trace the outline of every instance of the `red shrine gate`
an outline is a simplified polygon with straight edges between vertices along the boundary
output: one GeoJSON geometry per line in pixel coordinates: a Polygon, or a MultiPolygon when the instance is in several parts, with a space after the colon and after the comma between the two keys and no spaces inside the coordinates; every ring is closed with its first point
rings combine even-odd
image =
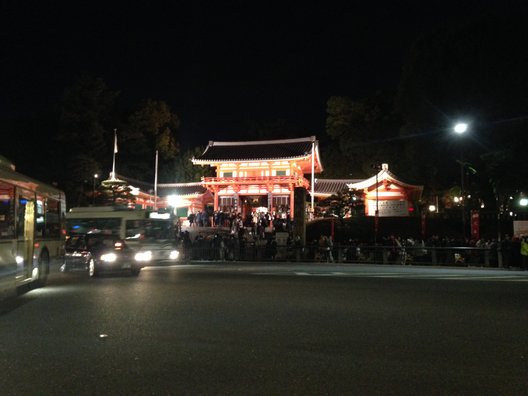
{"type": "Polygon", "coordinates": [[[214,194],[214,210],[230,211],[235,210],[245,215],[250,211],[254,211],[258,208],[263,208],[268,211],[287,213],[293,218],[294,208],[294,191],[296,187],[310,188],[310,181],[305,177],[306,173],[311,175],[322,171],[322,166],[318,150],[318,141],[313,137],[306,138],[259,141],[215,142],[211,141],[202,155],[192,160],[194,164],[203,166],[207,165],[216,168],[216,176],[203,179],[202,184],[214,194]]]}

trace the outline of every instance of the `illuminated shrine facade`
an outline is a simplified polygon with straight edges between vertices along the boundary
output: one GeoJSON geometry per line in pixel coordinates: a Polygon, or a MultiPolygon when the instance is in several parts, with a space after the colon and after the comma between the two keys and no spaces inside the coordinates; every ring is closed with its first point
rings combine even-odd
{"type": "Polygon", "coordinates": [[[315,179],[315,197],[319,199],[325,199],[345,189],[352,189],[362,192],[365,205],[365,216],[375,216],[377,208],[379,217],[402,217],[409,216],[414,209],[414,203],[420,201],[424,186],[408,184],[398,179],[389,169],[388,164],[382,164],[378,173],[368,179],[360,180],[315,179]]]}
{"type": "Polygon", "coordinates": [[[303,187],[309,191],[311,175],[322,172],[322,167],[316,137],[260,141],[210,142],[204,152],[198,157],[192,159],[193,164],[197,165],[214,167],[216,172],[215,177],[207,177],[202,179],[202,185],[213,194],[214,210],[231,211],[236,211],[245,215],[258,209],[279,213],[288,213],[293,219],[294,205],[294,192],[296,187],[303,187]]]}

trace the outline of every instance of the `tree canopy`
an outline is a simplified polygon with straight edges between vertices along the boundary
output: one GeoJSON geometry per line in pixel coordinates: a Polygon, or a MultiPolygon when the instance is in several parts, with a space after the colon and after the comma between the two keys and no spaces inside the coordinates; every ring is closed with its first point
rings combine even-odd
{"type": "Polygon", "coordinates": [[[351,175],[357,178],[364,177],[371,174],[371,165],[376,163],[387,162],[392,158],[397,158],[397,142],[393,139],[398,136],[399,121],[392,111],[391,97],[379,93],[356,101],[346,97],[330,97],[327,104],[326,132],[334,146],[329,150],[335,153],[339,159],[343,159],[348,164],[346,168],[342,166],[343,162],[340,161],[341,177],[347,177],[351,175]]]}

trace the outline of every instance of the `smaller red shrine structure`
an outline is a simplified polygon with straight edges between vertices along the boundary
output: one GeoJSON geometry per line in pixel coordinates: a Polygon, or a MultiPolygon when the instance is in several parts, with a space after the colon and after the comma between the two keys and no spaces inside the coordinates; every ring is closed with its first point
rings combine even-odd
{"type": "Polygon", "coordinates": [[[299,187],[310,188],[310,181],[305,177],[308,173],[313,180],[313,174],[322,172],[322,166],[318,148],[318,140],[314,136],[305,138],[257,141],[210,142],[204,152],[199,157],[191,159],[194,165],[209,166],[216,168],[216,176],[203,178],[202,185],[212,192],[214,197],[214,210],[230,211],[235,210],[245,215],[256,208],[263,208],[269,211],[288,213],[293,219],[294,207],[294,188],[299,187]]]}
{"type": "Polygon", "coordinates": [[[194,213],[205,210],[207,205],[212,204],[213,200],[211,192],[205,188],[201,182],[196,182],[192,183],[170,183],[158,184],[158,190],[162,192],[163,199],[162,200],[164,207],[171,207],[176,209],[177,215],[181,217],[187,217],[189,213],[194,213]]]}
{"type": "Polygon", "coordinates": [[[379,217],[401,217],[408,216],[414,208],[413,204],[420,200],[423,190],[423,186],[407,184],[398,179],[388,170],[388,164],[382,164],[381,169],[377,174],[365,180],[347,184],[348,188],[363,191],[365,203],[365,215],[370,216],[375,216],[377,209],[379,217]]]}

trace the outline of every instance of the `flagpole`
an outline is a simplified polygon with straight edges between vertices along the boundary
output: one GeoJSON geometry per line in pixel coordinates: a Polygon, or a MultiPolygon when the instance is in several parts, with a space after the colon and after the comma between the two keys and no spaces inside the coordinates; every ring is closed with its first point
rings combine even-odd
{"type": "Polygon", "coordinates": [[[117,139],[117,129],[114,129],[114,143],[113,158],[113,162],[112,171],[111,180],[115,180],[116,179],[115,175],[116,175],[115,169],[116,159],[116,155],[114,155],[118,152],[117,139]]]}
{"type": "Polygon", "coordinates": [[[310,214],[309,219],[313,221],[315,213],[314,206],[314,186],[315,182],[314,178],[315,164],[315,137],[312,137],[312,143],[311,174],[311,203],[310,214]]]}
{"type": "Polygon", "coordinates": [[[154,209],[157,210],[157,193],[158,175],[158,150],[156,150],[155,163],[155,171],[154,190],[154,209]]]}

